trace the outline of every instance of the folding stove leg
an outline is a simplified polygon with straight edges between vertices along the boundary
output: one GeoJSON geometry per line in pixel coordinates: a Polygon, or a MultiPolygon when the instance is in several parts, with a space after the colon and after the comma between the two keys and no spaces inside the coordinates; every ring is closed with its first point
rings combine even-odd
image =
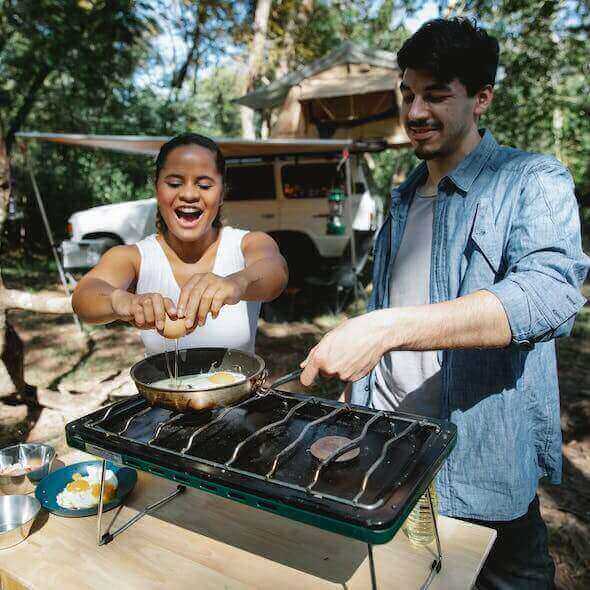
{"type": "Polygon", "coordinates": [[[367,545],[368,549],[369,563],[371,579],[371,590],[377,590],[377,586],[374,560],[373,555],[372,546],[369,542],[367,545]]]}
{"type": "Polygon", "coordinates": [[[426,590],[430,585],[437,574],[441,571],[442,565],[442,553],[440,539],[438,530],[436,510],[434,509],[434,505],[429,485],[428,490],[428,495],[430,508],[433,519],[437,552],[437,558],[432,562],[430,571],[424,584],[422,585],[421,590],[426,590]]]}
{"type": "Polygon", "coordinates": [[[97,523],[97,542],[98,546],[104,545],[110,542],[119,534],[123,532],[145,515],[150,513],[171,500],[185,491],[186,487],[182,485],[178,485],[175,491],[163,498],[153,503],[140,512],[135,515],[113,532],[102,533],[102,521],[104,501],[104,485],[106,469],[106,460],[102,459],[101,473],[100,492],[97,523]]]}

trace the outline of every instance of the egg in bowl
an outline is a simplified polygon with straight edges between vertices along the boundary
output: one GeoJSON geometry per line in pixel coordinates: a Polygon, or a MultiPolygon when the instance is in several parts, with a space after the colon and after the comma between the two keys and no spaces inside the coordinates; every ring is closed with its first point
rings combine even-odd
{"type": "MultiPolygon", "coordinates": [[[[63,508],[76,510],[90,508],[97,506],[100,498],[100,489],[101,467],[88,465],[87,470],[87,476],[77,472],[72,475],[72,479],[61,492],[57,494],[56,500],[58,505],[63,508]]],[[[116,476],[112,470],[106,469],[105,474],[104,489],[103,493],[104,503],[107,503],[114,498],[118,485],[118,481],[116,476]]]]}

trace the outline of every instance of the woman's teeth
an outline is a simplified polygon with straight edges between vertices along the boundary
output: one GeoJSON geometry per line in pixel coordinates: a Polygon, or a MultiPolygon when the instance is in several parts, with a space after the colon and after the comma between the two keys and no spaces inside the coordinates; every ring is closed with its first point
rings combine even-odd
{"type": "Polygon", "coordinates": [[[202,213],[202,210],[193,208],[180,208],[175,210],[176,216],[180,219],[188,221],[194,221],[198,220],[202,213]]]}

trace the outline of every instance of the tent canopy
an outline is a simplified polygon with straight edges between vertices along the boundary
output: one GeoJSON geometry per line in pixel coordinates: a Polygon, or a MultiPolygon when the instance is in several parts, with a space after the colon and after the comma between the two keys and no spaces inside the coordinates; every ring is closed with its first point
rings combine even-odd
{"type": "MultiPolygon", "coordinates": [[[[290,89],[304,80],[332,67],[343,64],[364,64],[399,71],[396,58],[393,53],[380,50],[363,48],[348,41],[340,45],[327,55],[311,63],[306,66],[279,79],[267,86],[254,91],[239,98],[235,102],[249,107],[256,110],[266,109],[281,106],[285,100],[290,89]]],[[[395,82],[393,76],[387,89],[392,89],[395,82]]],[[[351,94],[350,88],[344,94],[351,94]]]]}
{"type": "Polygon", "coordinates": [[[362,76],[350,76],[346,79],[330,80],[331,81],[319,80],[306,80],[301,85],[301,92],[299,96],[299,101],[305,101],[324,98],[342,97],[353,95],[364,95],[377,92],[390,91],[396,90],[397,80],[394,76],[388,75],[381,75],[372,77],[362,76]]]}
{"type": "MultiPolygon", "coordinates": [[[[248,140],[237,138],[215,138],[225,157],[231,159],[293,154],[315,154],[341,152],[345,150],[352,152],[377,152],[392,147],[400,147],[389,144],[383,140],[360,141],[348,139],[334,140],[308,139],[286,139],[248,140]]],[[[89,148],[102,149],[123,153],[156,156],[162,144],[172,138],[164,136],[143,136],[91,135],[27,132],[20,132],[15,135],[21,140],[51,142],[89,148]]]]}

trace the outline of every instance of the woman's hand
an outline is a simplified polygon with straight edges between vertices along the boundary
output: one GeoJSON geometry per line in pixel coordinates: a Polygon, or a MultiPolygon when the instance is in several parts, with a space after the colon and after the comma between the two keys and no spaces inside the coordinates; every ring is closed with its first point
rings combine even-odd
{"type": "Polygon", "coordinates": [[[117,318],[130,323],[134,326],[140,329],[156,329],[161,333],[164,328],[164,324],[166,315],[174,319],[176,318],[176,308],[172,300],[157,293],[150,293],[137,295],[121,289],[115,289],[110,296],[111,305],[113,312],[117,318]]]}
{"type": "Polygon", "coordinates": [[[203,326],[209,312],[214,320],[224,305],[233,305],[242,300],[249,284],[248,279],[239,272],[226,277],[222,277],[211,273],[195,274],[182,288],[177,307],[177,316],[186,318],[186,326],[189,330],[196,325],[203,326]]]}

